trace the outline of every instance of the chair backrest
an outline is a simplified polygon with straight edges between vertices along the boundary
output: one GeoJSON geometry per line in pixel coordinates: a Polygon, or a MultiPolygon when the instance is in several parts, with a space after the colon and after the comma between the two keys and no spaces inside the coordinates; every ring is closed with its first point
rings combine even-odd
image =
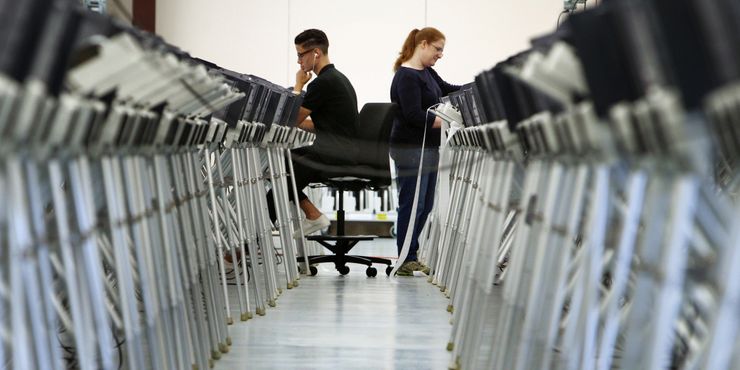
{"type": "MultiPolygon", "coordinates": [[[[388,170],[387,179],[390,180],[389,143],[391,131],[395,115],[398,108],[395,103],[366,103],[362,108],[359,114],[358,141],[358,149],[357,164],[369,166],[380,171],[388,170]]],[[[372,178],[387,178],[385,177],[378,174],[372,178]]]]}

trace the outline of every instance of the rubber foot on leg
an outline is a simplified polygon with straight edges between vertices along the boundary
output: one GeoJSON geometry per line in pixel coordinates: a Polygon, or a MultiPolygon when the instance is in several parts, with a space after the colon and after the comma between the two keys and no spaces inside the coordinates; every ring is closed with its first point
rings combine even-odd
{"type": "Polygon", "coordinates": [[[214,361],[211,359],[209,359],[208,362],[209,368],[214,368],[214,361]]]}
{"type": "Polygon", "coordinates": [[[452,305],[448,305],[447,308],[447,312],[452,313],[454,312],[454,306],[452,305]]]}
{"type": "Polygon", "coordinates": [[[289,290],[293,289],[293,283],[288,282],[287,285],[287,289],[289,290]]]}
{"type": "Polygon", "coordinates": [[[447,347],[446,346],[447,351],[452,352],[454,349],[454,343],[452,342],[448,342],[447,347]]]}
{"type": "Polygon", "coordinates": [[[229,346],[233,345],[232,344],[232,339],[231,337],[227,337],[226,340],[226,344],[229,346]]]}
{"type": "Polygon", "coordinates": [[[276,302],[273,298],[272,300],[268,301],[268,305],[271,307],[276,307],[276,302]]]}
{"type": "Polygon", "coordinates": [[[242,313],[240,317],[241,322],[242,321],[245,321],[249,320],[249,313],[242,313]]]}
{"type": "Polygon", "coordinates": [[[227,344],[225,343],[220,343],[219,346],[219,351],[224,354],[229,352],[229,348],[227,344]]]}
{"type": "Polygon", "coordinates": [[[257,315],[261,316],[265,316],[266,313],[264,308],[257,308],[256,312],[257,314],[257,315]]]}
{"type": "Polygon", "coordinates": [[[460,369],[459,358],[454,362],[452,363],[448,366],[449,370],[458,370],[460,369]]]}
{"type": "Polygon", "coordinates": [[[233,325],[234,323],[233,317],[228,317],[227,320],[227,325],[233,325]]]}
{"type": "Polygon", "coordinates": [[[221,357],[221,352],[217,351],[212,351],[212,355],[211,356],[212,360],[219,360],[221,357]]]}

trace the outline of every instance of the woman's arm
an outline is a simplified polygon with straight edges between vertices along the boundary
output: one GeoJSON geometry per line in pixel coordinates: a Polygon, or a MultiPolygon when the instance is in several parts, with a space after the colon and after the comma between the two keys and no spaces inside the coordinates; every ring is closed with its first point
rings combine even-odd
{"type": "Polygon", "coordinates": [[[430,67],[429,69],[433,77],[440,87],[443,93],[443,95],[447,95],[452,92],[454,92],[460,90],[461,86],[462,85],[454,85],[447,82],[442,79],[434,69],[430,67]]]}

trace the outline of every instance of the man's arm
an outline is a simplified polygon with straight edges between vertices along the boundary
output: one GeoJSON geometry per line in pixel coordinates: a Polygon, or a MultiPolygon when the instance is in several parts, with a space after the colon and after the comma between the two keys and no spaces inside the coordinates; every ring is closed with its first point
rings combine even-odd
{"type": "Polygon", "coordinates": [[[297,118],[297,127],[310,132],[314,132],[315,128],[313,123],[309,116],[312,111],[304,107],[300,107],[297,118]]]}

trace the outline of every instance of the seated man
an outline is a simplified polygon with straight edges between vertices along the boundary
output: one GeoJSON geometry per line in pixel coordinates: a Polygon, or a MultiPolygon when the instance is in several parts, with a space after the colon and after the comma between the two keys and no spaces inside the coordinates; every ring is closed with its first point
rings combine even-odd
{"type": "MultiPolygon", "coordinates": [[[[312,78],[312,71],[317,77],[309,84],[297,117],[297,126],[302,129],[314,132],[317,138],[311,147],[303,148],[293,151],[294,173],[300,208],[305,214],[305,220],[301,226],[305,235],[329,227],[330,220],[318,210],[302,191],[309,183],[326,180],[322,174],[328,166],[345,165],[353,165],[357,146],[352,142],[357,133],[358,117],[356,93],[352,85],[345,75],[338,71],[329,59],[328,50],[329,43],[326,34],[321,30],[309,29],[296,36],[294,41],[300,68],[296,75],[294,93],[300,94],[303,88],[312,78]]],[[[270,216],[274,224],[276,217],[272,190],[268,194],[268,202],[270,206],[270,216]]],[[[289,197],[292,201],[293,195],[290,191],[289,197]]],[[[296,233],[293,237],[300,237],[300,233],[296,233]]]]}

